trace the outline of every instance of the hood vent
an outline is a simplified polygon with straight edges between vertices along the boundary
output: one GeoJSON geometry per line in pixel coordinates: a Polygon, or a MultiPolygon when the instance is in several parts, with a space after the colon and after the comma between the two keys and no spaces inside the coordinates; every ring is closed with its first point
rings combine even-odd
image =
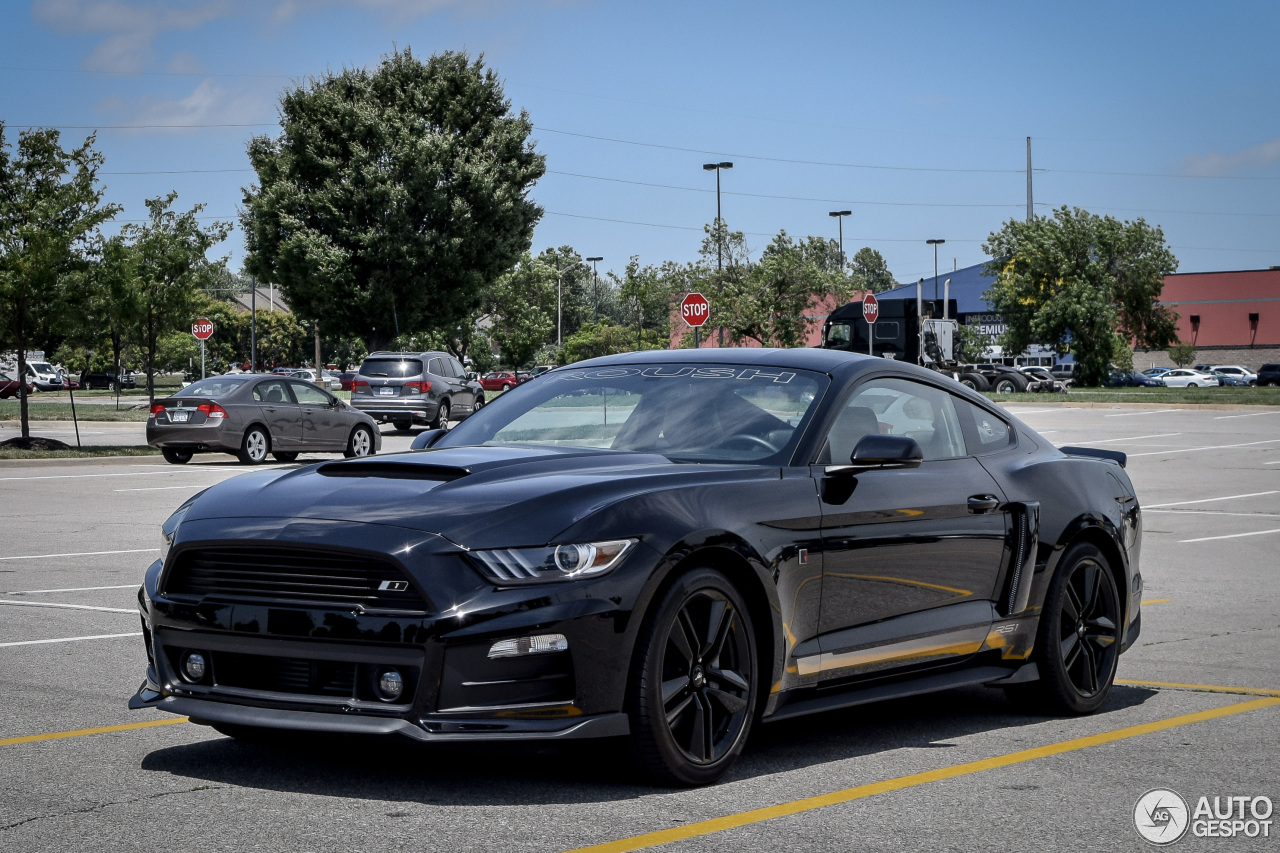
{"type": "Polygon", "coordinates": [[[468,476],[470,472],[463,468],[403,462],[368,460],[354,461],[334,462],[321,465],[317,470],[319,474],[332,477],[377,478],[433,481],[436,482],[450,482],[468,476]]]}

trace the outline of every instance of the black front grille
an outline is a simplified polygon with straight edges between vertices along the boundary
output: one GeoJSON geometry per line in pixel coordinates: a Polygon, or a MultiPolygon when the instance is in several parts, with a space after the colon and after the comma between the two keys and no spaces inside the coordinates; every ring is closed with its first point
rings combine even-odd
{"type": "Polygon", "coordinates": [[[390,562],[365,555],[289,548],[201,548],[183,551],[176,556],[164,586],[164,593],[176,595],[211,596],[273,602],[289,601],[413,610],[427,609],[427,603],[403,571],[390,562]]]}
{"type": "Polygon", "coordinates": [[[214,674],[217,685],[222,686],[283,693],[351,698],[356,695],[356,663],[312,660],[219,652],[213,654],[214,674]]]}

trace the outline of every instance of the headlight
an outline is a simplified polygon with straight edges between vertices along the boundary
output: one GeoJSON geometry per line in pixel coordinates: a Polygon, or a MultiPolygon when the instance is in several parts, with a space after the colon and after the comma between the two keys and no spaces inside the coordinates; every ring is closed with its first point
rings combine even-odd
{"type": "Polygon", "coordinates": [[[172,545],[181,522],[190,508],[192,503],[188,502],[175,511],[162,525],[161,562],[165,560],[172,545]]]}
{"type": "Polygon", "coordinates": [[[571,544],[534,548],[476,551],[470,554],[485,577],[499,585],[569,580],[600,575],[613,569],[638,540],[628,539],[582,544],[571,544]]]}

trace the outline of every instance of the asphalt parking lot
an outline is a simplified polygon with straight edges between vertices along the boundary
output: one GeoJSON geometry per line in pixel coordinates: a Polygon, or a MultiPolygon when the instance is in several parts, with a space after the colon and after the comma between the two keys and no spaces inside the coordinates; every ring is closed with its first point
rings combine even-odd
{"type": "MultiPolygon", "coordinates": [[[[1009,408],[1058,445],[1080,444],[1124,450],[1144,509],[1143,634],[1120,662],[1120,681],[1101,713],[1077,720],[1017,715],[1000,692],[976,687],[761,726],[725,782],[703,790],[671,790],[636,785],[608,745],[465,749],[329,739],[290,740],[251,747],[163,714],[125,710],[145,666],[134,597],[140,577],[158,552],[159,524],[187,495],[246,470],[228,456],[201,457],[182,467],[151,459],[0,464],[0,750],[0,848],[27,851],[170,849],[560,851],[773,849],[778,850],[1113,850],[1145,847],[1133,826],[1134,803],[1150,788],[1170,788],[1186,797],[1266,796],[1280,801],[1280,496],[1280,410],[1060,407],[1029,402],[1009,408]]],[[[1269,839],[1185,837],[1176,847],[1194,850],[1277,849],[1275,824],[1269,839]]],[[[93,425],[95,443],[121,444],[140,424],[93,425]]],[[[387,432],[383,452],[407,447],[411,438],[387,432]]]]}

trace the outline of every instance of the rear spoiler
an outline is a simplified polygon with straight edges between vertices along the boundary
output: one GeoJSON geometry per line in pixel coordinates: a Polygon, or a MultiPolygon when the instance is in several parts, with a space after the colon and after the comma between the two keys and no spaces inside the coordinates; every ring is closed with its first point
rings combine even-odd
{"type": "Polygon", "coordinates": [[[1057,449],[1067,455],[1095,458],[1114,462],[1122,468],[1126,467],[1127,455],[1120,451],[1085,447],[1065,446],[1057,449]]]}

